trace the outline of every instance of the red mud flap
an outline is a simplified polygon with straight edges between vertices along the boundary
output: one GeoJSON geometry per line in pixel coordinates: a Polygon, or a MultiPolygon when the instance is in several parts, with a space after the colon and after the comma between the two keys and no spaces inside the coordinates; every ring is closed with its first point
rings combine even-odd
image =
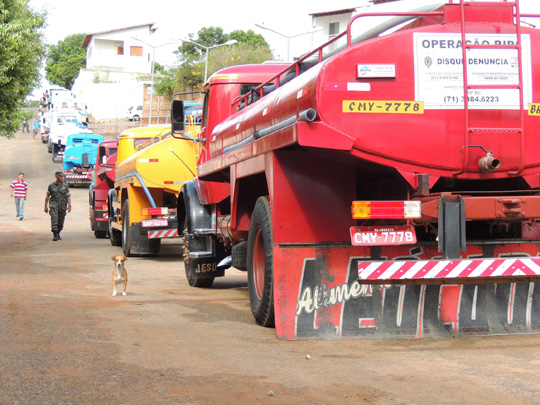
{"type": "MultiPolygon", "coordinates": [[[[393,250],[346,247],[304,247],[274,246],[274,303],[277,335],[279,339],[412,338],[535,332],[540,332],[540,283],[535,283],[540,273],[540,258],[482,259],[449,261],[423,260],[414,261],[409,248],[401,247],[393,250]],[[414,281],[415,285],[394,285],[387,279],[376,280],[376,276],[391,273],[397,275],[401,266],[404,274],[416,265],[416,270],[423,267],[419,262],[430,264],[415,274],[422,279],[414,281]],[[456,284],[457,278],[448,276],[448,284],[438,283],[430,285],[436,271],[444,271],[453,276],[461,270],[459,277],[468,278],[471,284],[456,284]],[[368,269],[373,280],[364,280],[370,284],[358,284],[359,269],[368,269]],[[379,258],[397,257],[410,259],[406,261],[383,261],[379,258]],[[372,257],[374,251],[379,255],[378,261],[372,257]],[[503,280],[492,275],[498,271],[503,280]],[[527,282],[509,283],[510,279],[527,282]],[[485,284],[485,279],[498,284],[485,284]],[[486,271],[492,271],[488,277],[486,271]],[[482,273],[480,265],[485,268],[482,273]]],[[[422,247],[415,253],[420,260],[438,256],[437,247],[422,247]]],[[[508,247],[502,245],[490,248],[492,257],[508,254],[508,247]]],[[[517,250],[527,255],[536,254],[537,246],[524,244],[517,250]]],[[[469,246],[466,255],[477,257],[482,254],[481,247],[469,246]]]]}

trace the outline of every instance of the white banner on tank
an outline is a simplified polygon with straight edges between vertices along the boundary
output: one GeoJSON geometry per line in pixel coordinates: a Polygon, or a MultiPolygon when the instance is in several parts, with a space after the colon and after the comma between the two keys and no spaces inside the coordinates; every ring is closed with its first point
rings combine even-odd
{"type": "MultiPolygon", "coordinates": [[[[463,59],[461,33],[414,33],[415,93],[416,101],[424,101],[424,109],[464,109],[463,59]]],[[[488,89],[469,89],[468,96],[470,109],[501,109],[514,110],[519,109],[519,90],[496,88],[501,85],[519,85],[518,53],[516,49],[467,49],[467,75],[469,85],[487,85],[495,87],[488,89]]],[[[532,98],[531,48],[529,35],[522,35],[523,106],[526,110],[532,98]]],[[[517,39],[516,35],[506,34],[467,34],[467,42],[472,44],[491,45],[507,45],[515,44],[517,39]]]]}

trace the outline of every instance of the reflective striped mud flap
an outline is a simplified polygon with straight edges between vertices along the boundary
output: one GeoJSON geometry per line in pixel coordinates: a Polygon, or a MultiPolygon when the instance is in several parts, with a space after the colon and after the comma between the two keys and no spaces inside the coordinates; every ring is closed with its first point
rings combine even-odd
{"type": "Polygon", "coordinates": [[[276,315],[276,330],[279,339],[290,340],[299,339],[382,338],[413,338],[497,334],[540,331],[540,283],[530,281],[519,272],[530,275],[535,281],[536,267],[540,262],[538,258],[523,259],[501,258],[518,251],[520,255],[536,255],[538,247],[534,244],[490,246],[489,254],[500,259],[494,260],[478,258],[488,252],[481,246],[468,246],[464,257],[476,257],[469,261],[457,260],[450,264],[426,258],[436,258],[439,254],[436,247],[415,248],[413,252],[407,246],[383,248],[280,246],[274,246],[274,304],[276,315]],[[463,284],[455,277],[449,277],[446,284],[435,283],[426,277],[411,284],[403,284],[399,281],[384,280],[381,275],[393,272],[394,276],[405,273],[434,276],[435,268],[454,276],[462,270],[458,277],[467,279],[467,284],[463,284]],[[495,279],[486,284],[485,279],[490,278],[485,271],[498,272],[510,278],[512,265],[515,270],[512,277],[499,284],[495,279]],[[358,282],[359,273],[368,268],[372,281],[358,282]],[[483,275],[475,280],[467,274],[483,275]],[[392,257],[403,261],[380,260],[392,257]]]}

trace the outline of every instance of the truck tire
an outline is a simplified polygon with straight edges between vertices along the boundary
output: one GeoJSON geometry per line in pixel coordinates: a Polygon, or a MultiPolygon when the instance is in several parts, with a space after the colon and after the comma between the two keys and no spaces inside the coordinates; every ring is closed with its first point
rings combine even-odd
{"type": "Polygon", "coordinates": [[[248,242],[240,242],[232,247],[232,267],[242,271],[247,271],[247,262],[248,242]]]}
{"type": "Polygon", "coordinates": [[[248,256],[247,260],[248,272],[248,287],[250,299],[250,304],[252,313],[257,323],[265,327],[274,327],[273,280],[273,257],[272,234],[271,214],[269,198],[265,196],[257,199],[254,210],[252,215],[248,238],[248,256]]]}
{"type": "Polygon", "coordinates": [[[110,241],[112,246],[122,246],[122,236],[120,232],[112,227],[112,223],[116,220],[116,215],[115,210],[112,206],[112,202],[116,200],[116,195],[113,193],[109,195],[109,204],[108,209],[109,219],[108,232],[110,241]]]}
{"type": "Polygon", "coordinates": [[[131,230],[129,214],[129,199],[126,199],[123,207],[122,224],[122,246],[123,252],[126,257],[132,257],[131,250],[131,230]]]}
{"type": "MultiPolygon", "coordinates": [[[[94,210],[94,186],[92,183],[89,188],[89,206],[90,212],[93,212],[94,210]]],[[[94,231],[95,229],[95,222],[96,221],[92,220],[93,215],[91,215],[90,218],[90,223],[91,231],[94,231]]]]}
{"type": "Polygon", "coordinates": [[[112,222],[114,218],[109,217],[109,238],[112,246],[122,246],[122,237],[121,232],[113,228],[112,227],[112,222]]]}

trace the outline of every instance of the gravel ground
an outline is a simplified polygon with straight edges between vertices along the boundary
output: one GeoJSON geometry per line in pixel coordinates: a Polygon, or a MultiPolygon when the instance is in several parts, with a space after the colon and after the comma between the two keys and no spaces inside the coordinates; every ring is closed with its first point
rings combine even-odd
{"type": "Polygon", "coordinates": [[[112,256],[121,252],[107,240],[95,239],[89,227],[86,188],[73,188],[73,212],[68,215],[62,241],[52,242],[48,216],[43,211],[45,191],[59,165],[52,163],[44,145],[26,133],[13,140],[0,139],[3,158],[0,162],[0,324],[0,404],[162,404],[234,404],[269,403],[292,404],[356,404],[365,402],[378,404],[497,403],[527,404],[540,402],[540,339],[538,335],[526,335],[420,340],[278,341],[274,330],[256,326],[249,311],[246,274],[235,270],[230,271],[210,289],[191,289],[184,278],[180,247],[175,239],[166,242],[158,258],[129,258],[126,264],[130,279],[127,296],[111,297],[112,256]],[[24,221],[15,221],[15,205],[9,196],[9,185],[22,170],[30,187],[24,221]]]}

